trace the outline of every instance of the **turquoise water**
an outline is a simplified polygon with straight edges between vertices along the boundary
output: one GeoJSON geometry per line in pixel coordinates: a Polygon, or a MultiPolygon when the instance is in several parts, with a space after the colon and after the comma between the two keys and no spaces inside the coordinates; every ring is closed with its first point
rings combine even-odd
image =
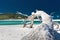
{"type": "Polygon", "coordinates": [[[56,22],[60,24],[60,21],[54,21],[56,22]]]}
{"type": "MultiPolygon", "coordinates": [[[[26,23],[23,21],[0,21],[0,25],[20,25],[26,23]]],[[[42,22],[38,21],[34,21],[34,24],[40,24],[42,22]]],[[[27,24],[30,24],[32,22],[28,21],[27,20],[27,24]]]]}
{"type": "MultiPolygon", "coordinates": [[[[23,21],[13,21],[15,20],[11,21],[7,20],[8,21],[2,21],[1,19],[0,24],[1,25],[21,25],[26,23],[23,21]]],[[[40,24],[42,22],[38,21],[34,21],[34,24],[40,24]]],[[[26,21],[27,25],[28,24],[32,23],[30,21],[26,21]]],[[[60,23],[60,21],[54,21],[59,23],[60,23]]]]}

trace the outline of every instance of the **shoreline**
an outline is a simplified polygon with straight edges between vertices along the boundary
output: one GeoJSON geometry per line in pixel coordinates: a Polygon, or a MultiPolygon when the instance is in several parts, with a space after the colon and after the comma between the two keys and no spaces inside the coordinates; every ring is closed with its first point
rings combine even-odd
{"type": "MultiPolygon", "coordinates": [[[[0,20],[1,21],[13,21],[11,20],[16,21],[24,21],[24,19],[3,19],[5,20],[0,20]]],[[[53,19],[53,21],[60,21],[60,19],[53,19]]],[[[38,19],[34,19],[34,21],[41,21],[38,19]]]]}

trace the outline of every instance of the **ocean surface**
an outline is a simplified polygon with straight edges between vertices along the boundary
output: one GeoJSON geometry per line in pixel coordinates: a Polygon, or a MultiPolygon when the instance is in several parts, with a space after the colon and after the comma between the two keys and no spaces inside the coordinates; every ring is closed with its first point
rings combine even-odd
{"type": "MultiPolygon", "coordinates": [[[[0,20],[0,25],[21,25],[26,23],[27,24],[31,24],[31,21],[27,21],[19,20],[0,20]]],[[[40,21],[34,21],[34,24],[40,24],[42,22],[40,21]]],[[[59,23],[60,23],[60,21],[54,21],[59,23]]]]}
{"type": "MultiPolygon", "coordinates": [[[[0,25],[17,25],[26,24],[24,23],[29,24],[32,22],[28,21],[24,22],[25,21],[0,21],[0,25]]],[[[42,22],[38,21],[34,21],[34,24],[40,24],[42,22]]]]}

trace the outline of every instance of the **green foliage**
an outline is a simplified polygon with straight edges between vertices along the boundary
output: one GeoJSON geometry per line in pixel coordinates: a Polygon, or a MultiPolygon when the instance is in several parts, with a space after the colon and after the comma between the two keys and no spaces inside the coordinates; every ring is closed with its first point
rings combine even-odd
{"type": "Polygon", "coordinates": [[[4,14],[0,14],[0,19],[24,19],[28,17],[20,14],[10,13],[6,13],[4,14]]]}

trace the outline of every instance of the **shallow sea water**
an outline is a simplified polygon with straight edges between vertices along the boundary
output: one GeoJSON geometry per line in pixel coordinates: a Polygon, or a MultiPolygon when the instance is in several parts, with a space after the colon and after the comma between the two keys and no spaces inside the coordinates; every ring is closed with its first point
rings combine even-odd
{"type": "MultiPolygon", "coordinates": [[[[27,24],[31,24],[31,21],[29,21],[17,20],[13,21],[15,20],[0,20],[0,25],[21,25],[26,23],[27,24]]],[[[40,21],[34,21],[34,24],[40,24],[42,22],[40,21]]],[[[60,21],[54,21],[59,23],[60,23],[60,21]]]]}

